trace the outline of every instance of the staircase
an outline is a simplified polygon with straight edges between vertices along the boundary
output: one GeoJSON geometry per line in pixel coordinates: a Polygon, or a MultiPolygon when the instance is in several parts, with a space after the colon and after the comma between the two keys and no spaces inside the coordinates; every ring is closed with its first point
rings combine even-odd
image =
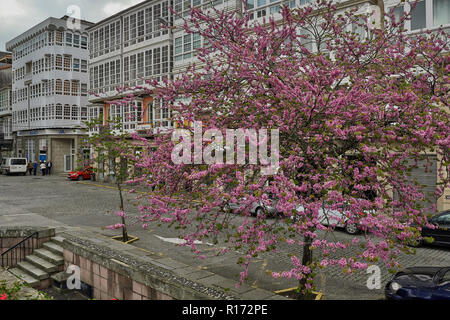
{"type": "Polygon", "coordinates": [[[64,270],[64,265],[63,248],[61,245],[65,238],[57,237],[53,237],[50,242],[44,243],[42,248],[34,250],[34,253],[25,257],[25,261],[19,262],[15,268],[9,269],[10,272],[21,279],[32,287],[38,289],[44,289],[49,287],[52,283],[52,275],[56,274],[64,270]]]}

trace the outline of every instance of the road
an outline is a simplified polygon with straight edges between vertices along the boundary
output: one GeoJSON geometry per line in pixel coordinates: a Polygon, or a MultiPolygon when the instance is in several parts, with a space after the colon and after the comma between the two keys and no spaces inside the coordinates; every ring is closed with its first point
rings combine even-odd
{"type": "MultiPolygon", "coordinates": [[[[118,235],[120,231],[105,230],[101,227],[118,223],[118,218],[111,213],[119,209],[118,191],[112,186],[88,181],[82,182],[69,181],[60,175],[44,176],[8,176],[0,175],[0,226],[42,226],[55,227],[59,230],[75,227],[84,228],[107,235],[118,235]]],[[[235,252],[225,255],[216,255],[217,247],[207,244],[200,246],[203,255],[208,257],[203,260],[196,259],[189,248],[176,246],[177,234],[175,230],[153,224],[146,231],[139,225],[129,226],[129,233],[141,239],[133,245],[163,257],[168,257],[196,267],[200,270],[212,272],[237,281],[243,268],[236,264],[239,253],[235,252]]],[[[318,288],[324,292],[325,299],[383,299],[383,290],[369,290],[366,285],[369,275],[365,272],[345,275],[340,268],[327,268],[316,277],[318,288]]],[[[267,275],[267,271],[281,271],[289,269],[292,265],[289,256],[289,247],[281,246],[279,250],[257,258],[250,268],[248,284],[254,287],[275,291],[296,286],[295,280],[275,279],[267,275]]],[[[403,255],[399,257],[400,264],[404,267],[424,265],[441,266],[450,266],[450,250],[445,248],[431,247],[418,248],[415,255],[403,255]]],[[[131,215],[138,215],[137,202],[132,194],[126,194],[126,212],[131,215]]],[[[392,275],[380,263],[382,288],[392,275]]],[[[340,231],[336,231],[331,236],[340,241],[347,241],[354,238],[340,231]]],[[[345,256],[352,256],[355,252],[345,252],[345,256]]]]}

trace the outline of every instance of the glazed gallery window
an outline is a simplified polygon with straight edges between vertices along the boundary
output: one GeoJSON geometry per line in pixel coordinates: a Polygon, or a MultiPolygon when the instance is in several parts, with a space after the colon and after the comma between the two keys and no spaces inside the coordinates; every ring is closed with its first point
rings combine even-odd
{"type": "Polygon", "coordinates": [[[433,3],[433,25],[437,27],[437,26],[446,25],[450,24],[450,1],[448,0],[434,0],[433,3]]]}
{"type": "Polygon", "coordinates": [[[62,70],[63,58],[61,55],[56,55],[55,60],[56,58],[55,62],[56,70],[62,70]]]}
{"type": "Polygon", "coordinates": [[[74,34],[73,39],[73,46],[77,48],[81,47],[80,46],[80,35],[76,34],[74,34]]]}
{"type": "Polygon", "coordinates": [[[81,60],[81,72],[86,73],[87,73],[88,65],[88,64],[87,60],[81,60]]]}
{"type": "Polygon", "coordinates": [[[88,47],[88,37],[86,36],[81,36],[81,48],[83,49],[87,49],[88,47]]]}
{"type": "Polygon", "coordinates": [[[71,112],[71,116],[72,120],[79,120],[79,111],[80,111],[78,106],[77,105],[73,105],[72,108],[71,112]]]}
{"type": "Polygon", "coordinates": [[[69,80],[64,80],[64,95],[70,95],[71,93],[71,81],[69,80]]]}
{"type": "Polygon", "coordinates": [[[78,96],[79,94],[80,82],[76,80],[73,80],[72,83],[72,96],[78,96]]]}
{"type": "Polygon", "coordinates": [[[64,71],[71,71],[71,56],[65,55],[64,58],[64,71]]]}
{"type": "Polygon", "coordinates": [[[85,83],[81,83],[81,96],[87,96],[87,84],[85,83]]]}
{"type": "Polygon", "coordinates": [[[73,61],[73,71],[79,72],[80,70],[80,59],[78,59],[74,58],[73,61]]]}
{"type": "Polygon", "coordinates": [[[62,80],[60,79],[56,79],[55,86],[55,92],[57,95],[61,95],[62,93],[62,80]]]}
{"type": "Polygon", "coordinates": [[[64,115],[63,119],[66,120],[70,120],[71,118],[71,109],[70,105],[64,105],[64,109],[62,110],[64,110],[63,117],[64,115]]]}
{"type": "Polygon", "coordinates": [[[417,6],[411,11],[411,30],[413,30],[422,29],[426,27],[426,6],[425,1],[419,1],[421,2],[417,2],[417,6]]]}
{"type": "Polygon", "coordinates": [[[61,104],[56,104],[56,111],[55,109],[56,113],[55,113],[56,115],[56,119],[61,120],[63,117],[63,109],[61,104]]]}
{"type": "Polygon", "coordinates": [[[191,58],[196,55],[196,50],[202,47],[202,37],[198,34],[188,34],[181,37],[177,37],[175,40],[175,61],[179,61],[191,58]]]}
{"type": "Polygon", "coordinates": [[[67,33],[65,34],[66,38],[66,45],[68,46],[72,46],[73,40],[73,35],[71,33],[67,33]]]}

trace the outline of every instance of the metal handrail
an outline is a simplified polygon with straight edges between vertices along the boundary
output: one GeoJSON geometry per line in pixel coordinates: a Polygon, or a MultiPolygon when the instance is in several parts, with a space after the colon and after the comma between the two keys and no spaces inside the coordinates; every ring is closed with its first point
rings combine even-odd
{"type": "Polygon", "coordinates": [[[33,254],[34,250],[38,248],[38,232],[34,232],[34,233],[24,239],[17,244],[12,247],[1,254],[1,267],[14,267],[20,262],[24,260],[27,255],[33,254]],[[32,241],[36,238],[36,242],[32,241]]]}

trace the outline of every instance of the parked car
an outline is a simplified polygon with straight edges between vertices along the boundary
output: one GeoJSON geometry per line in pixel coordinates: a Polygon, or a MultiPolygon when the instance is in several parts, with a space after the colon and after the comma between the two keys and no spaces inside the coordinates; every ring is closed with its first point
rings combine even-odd
{"type": "Polygon", "coordinates": [[[70,172],[68,174],[68,179],[73,180],[83,181],[84,180],[90,180],[93,174],[93,169],[92,167],[88,167],[82,170],[70,172]]]}
{"type": "MultiPolygon", "coordinates": [[[[330,226],[333,225],[338,228],[342,228],[349,234],[353,235],[358,234],[361,230],[360,226],[356,223],[349,223],[347,218],[344,213],[345,211],[345,205],[340,209],[342,210],[338,210],[324,209],[322,206],[319,210],[319,219],[320,223],[326,226],[330,226]]],[[[297,208],[297,212],[302,212],[306,209],[300,204],[297,208]]]]}
{"type": "Polygon", "coordinates": [[[422,237],[431,237],[435,240],[431,243],[437,245],[450,246],[450,209],[439,213],[435,215],[430,219],[429,218],[429,222],[435,226],[435,229],[424,227],[422,229],[422,237]]]}
{"type": "Polygon", "coordinates": [[[0,172],[7,175],[13,174],[17,174],[26,175],[28,162],[26,158],[3,158],[1,162],[0,168],[0,172]]]}
{"type": "MultiPolygon", "coordinates": [[[[251,205],[250,214],[254,217],[266,214],[269,216],[274,216],[278,214],[278,212],[276,208],[276,200],[270,199],[271,205],[265,205],[263,202],[259,201],[253,202],[251,205]]],[[[243,209],[245,205],[245,199],[241,199],[240,203],[228,203],[227,205],[229,209],[234,212],[239,210],[241,208],[243,209]]]]}
{"type": "Polygon", "coordinates": [[[450,267],[414,267],[412,268],[408,268],[397,273],[385,286],[385,298],[391,300],[414,300],[418,299],[423,300],[450,300],[450,267]]]}

